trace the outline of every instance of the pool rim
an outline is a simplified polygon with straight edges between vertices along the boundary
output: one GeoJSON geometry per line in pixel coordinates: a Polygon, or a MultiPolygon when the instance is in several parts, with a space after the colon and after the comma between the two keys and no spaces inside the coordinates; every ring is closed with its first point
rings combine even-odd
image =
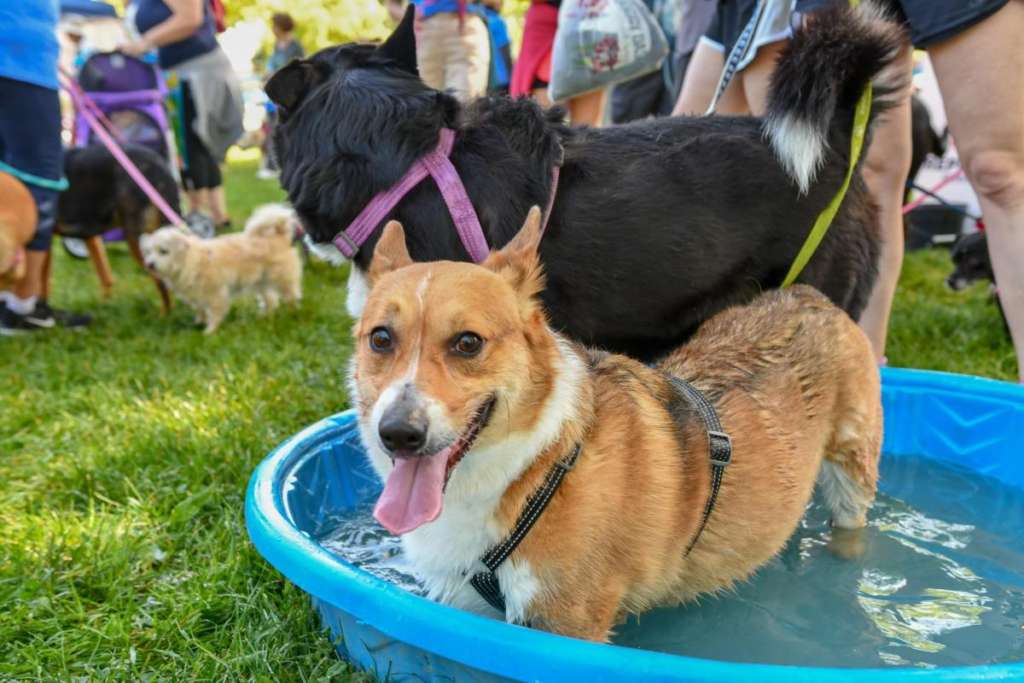
{"type": "MultiPolygon", "coordinates": [[[[1024,680],[1024,662],[940,668],[859,668],[811,667],[712,660],[589,642],[509,624],[448,607],[404,591],[332,555],[289,521],[277,482],[303,458],[311,447],[326,440],[355,419],[352,409],[313,423],[275,448],[254,471],[247,492],[245,512],[247,529],[254,545],[267,561],[306,593],[353,616],[391,638],[473,668],[511,678],[538,680],[620,680],[623,674],[634,680],[683,681],[784,681],[847,682],[861,676],[883,681],[926,679],[932,681],[1024,680]]],[[[885,385],[1002,397],[1024,404],[1024,387],[984,378],[920,370],[882,369],[885,385]]]]}

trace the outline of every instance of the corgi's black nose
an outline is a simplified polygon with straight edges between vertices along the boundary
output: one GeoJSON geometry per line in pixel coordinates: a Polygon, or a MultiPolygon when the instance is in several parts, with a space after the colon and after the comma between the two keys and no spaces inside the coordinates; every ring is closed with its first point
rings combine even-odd
{"type": "Polygon", "coordinates": [[[379,435],[382,442],[387,449],[392,452],[401,451],[417,451],[423,447],[426,441],[427,429],[426,419],[418,418],[414,414],[399,409],[386,411],[382,417],[379,426],[379,435]]]}

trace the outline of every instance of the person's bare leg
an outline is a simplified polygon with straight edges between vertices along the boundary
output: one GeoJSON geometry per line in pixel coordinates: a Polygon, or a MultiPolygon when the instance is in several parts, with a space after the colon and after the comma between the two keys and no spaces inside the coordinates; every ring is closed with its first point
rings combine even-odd
{"type": "Polygon", "coordinates": [[[196,211],[205,213],[209,213],[209,197],[207,189],[193,189],[186,192],[190,211],[196,211]]]}
{"type": "Polygon", "coordinates": [[[531,96],[538,104],[545,108],[550,107],[552,104],[546,88],[539,88],[532,91],[531,96]]]}
{"type": "MultiPolygon", "coordinates": [[[[908,91],[903,94],[899,105],[885,114],[873,132],[873,137],[862,167],[862,173],[878,209],[878,236],[880,240],[880,252],[878,266],[878,276],[865,309],[861,315],[859,324],[870,340],[879,364],[884,364],[888,325],[904,257],[904,240],[902,206],[905,194],[905,184],[909,172],[912,151],[911,128],[911,108],[908,91]]],[[[908,77],[912,66],[911,51],[907,49],[900,57],[908,77]]]]}
{"type": "Polygon", "coordinates": [[[703,115],[711,102],[724,65],[724,54],[703,40],[698,43],[691,58],[685,74],[681,90],[672,113],[673,116],[686,115],[703,115]]]}
{"type": "Polygon", "coordinates": [[[737,76],[740,80],[749,113],[755,116],[761,116],[765,113],[771,77],[776,67],[779,54],[789,41],[783,40],[763,45],[759,47],[753,61],[737,76]]]}
{"type": "Polygon", "coordinates": [[[223,185],[207,190],[209,211],[216,225],[219,226],[229,219],[227,210],[226,197],[223,185]]]}
{"type": "Polygon", "coordinates": [[[606,89],[602,89],[583,94],[569,99],[567,103],[569,111],[571,125],[586,125],[592,127],[598,127],[602,124],[606,89]]]}
{"type": "Polygon", "coordinates": [[[1019,379],[1024,383],[1024,53],[1019,44],[1024,31],[1024,1],[1013,0],[985,20],[954,37],[933,46],[929,50],[943,97],[951,131],[968,178],[979,197],[987,229],[990,254],[1002,304],[1017,354],[1019,379]]]}
{"type": "MultiPolygon", "coordinates": [[[[724,55],[711,45],[703,41],[698,44],[686,72],[683,85],[672,116],[682,115],[699,116],[705,114],[713,99],[724,64],[724,55]]],[[[742,81],[743,73],[738,73],[727,87],[717,105],[716,113],[741,115],[750,112],[743,90],[742,81]]]]}
{"type": "Polygon", "coordinates": [[[24,278],[13,286],[11,292],[20,299],[27,299],[31,297],[40,297],[43,291],[43,282],[48,252],[32,250],[26,250],[26,265],[24,278]]]}

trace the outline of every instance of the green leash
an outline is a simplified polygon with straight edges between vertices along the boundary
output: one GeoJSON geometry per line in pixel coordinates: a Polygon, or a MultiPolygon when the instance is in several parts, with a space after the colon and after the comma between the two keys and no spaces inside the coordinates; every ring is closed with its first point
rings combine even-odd
{"type": "Polygon", "coordinates": [[[0,161],[0,171],[16,177],[24,183],[51,190],[61,192],[67,189],[69,184],[66,178],[55,180],[45,178],[28,173],[0,161]]]}
{"type": "MultiPolygon", "coordinates": [[[[856,166],[862,150],[872,103],[872,85],[869,81],[863,91],[856,106],[851,138],[849,163],[846,175],[840,188],[829,204],[818,216],[809,234],[797,255],[781,286],[785,288],[791,286],[801,273],[816,251],[835,217],[846,195],[856,166]]],[[[850,5],[855,8],[860,4],[860,0],[850,0],[850,5]]]]}

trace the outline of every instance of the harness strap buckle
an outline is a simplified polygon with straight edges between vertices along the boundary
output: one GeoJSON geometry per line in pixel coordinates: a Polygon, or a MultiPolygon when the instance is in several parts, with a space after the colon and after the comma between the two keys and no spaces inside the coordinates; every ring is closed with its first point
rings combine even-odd
{"type": "Polygon", "coordinates": [[[353,258],[360,248],[360,247],[348,234],[345,230],[341,230],[332,240],[336,247],[349,259],[353,258]]]}
{"type": "Polygon", "coordinates": [[[726,432],[708,430],[708,434],[710,451],[710,461],[713,466],[725,467],[731,462],[732,452],[732,441],[730,436],[726,432]]]}
{"type": "Polygon", "coordinates": [[[554,466],[566,472],[571,471],[575,466],[575,461],[560,460],[555,463],[554,466]]]}
{"type": "Polygon", "coordinates": [[[569,472],[574,468],[579,456],[581,448],[581,444],[576,444],[575,446],[568,456],[557,461],[554,466],[560,469],[565,473],[569,472]]]}

